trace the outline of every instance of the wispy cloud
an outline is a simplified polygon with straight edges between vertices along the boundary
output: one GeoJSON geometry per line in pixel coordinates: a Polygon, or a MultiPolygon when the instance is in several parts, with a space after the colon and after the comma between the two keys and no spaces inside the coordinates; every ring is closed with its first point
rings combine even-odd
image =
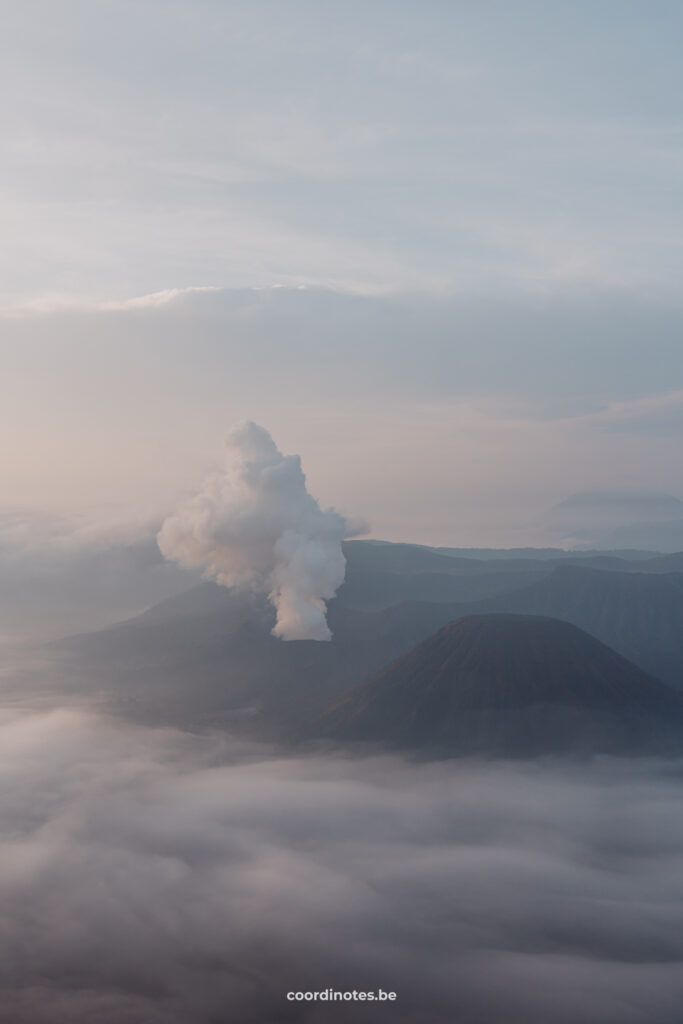
{"type": "Polygon", "coordinates": [[[115,297],[185,287],[191,281],[238,287],[304,283],[363,291],[543,286],[560,281],[640,283],[675,292],[681,256],[678,214],[670,198],[677,186],[681,155],[678,113],[671,101],[681,80],[678,56],[671,48],[681,14],[673,7],[657,22],[621,5],[521,19],[501,7],[493,23],[477,6],[432,4],[426,10],[377,2],[371,13],[354,2],[332,25],[305,0],[277,10],[264,0],[230,11],[218,5],[150,2],[131,19],[128,5],[110,6],[101,18],[85,0],[76,0],[58,13],[53,3],[37,0],[10,13],[1,45],[5,92],[14,99],[3,120],[4,155],[0,198],[5,256],[0,264],[5,305],[52,293],[115,297]],[[652,70],[646,89],[639,71],[646,64],[652,70]]]}
{"type": "Polygon", "coordinates": [[[218,292],[222,290],[219,286],[191,286],[183,288],[166,289],[155,293],[116,300],[83,295],[55,294],[43,296],[0,308],[0,316],[9,319],[34,316],[47,316],[54,314],[69,312],[83,313],[102,312],[121,312],[132,310],[158,309],[186,296],[218,292]]]}

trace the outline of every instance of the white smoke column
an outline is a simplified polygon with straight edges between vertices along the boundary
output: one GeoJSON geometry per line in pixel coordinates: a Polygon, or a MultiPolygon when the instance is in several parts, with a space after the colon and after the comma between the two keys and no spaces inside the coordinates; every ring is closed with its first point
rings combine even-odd
{"type": "Polygon", "coordinates": [[[164,520],[157,541],[164,556],[187,566],[203,568],[204,575],[226,586],[246,586],[267,594],[278,614],[273,633],[284,640],[306,639],[329,640],[331,635],[326,619],[326,601],[332,598],[345,578],[345,558],[340,544],[347,534],[347,521],[332,509],[322,510],[307,490],[299,455],[284,456],[278,449],[267,430],[250,421],[232,431],[227,441],[228,457],[226,470],[208,477],[199,493],[181,505],[174,515],[164,520]]]}

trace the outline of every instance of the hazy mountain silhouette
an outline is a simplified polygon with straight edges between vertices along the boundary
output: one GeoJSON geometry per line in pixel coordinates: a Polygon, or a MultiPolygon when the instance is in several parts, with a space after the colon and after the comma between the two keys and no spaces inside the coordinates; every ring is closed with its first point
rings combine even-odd
{"type": "Polygon", "coordinates": [[[679,552],[683,547],[683,517],[672,521],[641,522],[609,528],[583,528],[575,530],[572,534],[578,543],[577,548],[598,547],[608,549],[619,547],[629,547],[646,548],[652,551],[669,552],[679,552]]]}
{"type": "Polygon", "coordinates": [[[683,555],[643,556],[632,552],[628,558],[609,553],[589,552],[555,552],[552,557],[547,551],[539,550],[537,558],[532,548],[517,552],[514,557],[496,558],[463,557],[455,553],[445,554],[417,545],[367,541],[350,541],[344,545],[347,562],[346,580],[338,595],[339,602],[358,608],[385,608],[405,600],[436,602],[473,602],[516,590],[540,580],[558,567],[568,564],[617,572],[670,572],[683,569],[683,555]]]}
{"type": "Polygon", "coordinates": [[[683,545],[683,502],[678,498],[668,494],[644,491],[595,491],[572,495],[552,508],[546,515],[546,526],[552,537],[563,538],[584,547],[610,548],[621,547],[647,548],[665,552],[680,550],[683,545]]]}
{"type": "Polygon", "coordinates": [[[330,604],[328,618],[334,636],[330,642],[276,640],[271,634],[275,614],[266,601],[206,582],[181,595],[168,599],[135,619],[108,629],[67,639],[58,645],[65,659],[61,683],[85,692],[98,692],[117,710],[135,718],[190,724],[208,723],[219,724],[237,715],[256,729],[279,729],[324,706],[334,694],[363,679],[454,617],[462,606],[445,603],[407,602],[377,611],[355,609],[336,601],[330,604]]]}
{"type": "Polygon", "coordinates": [[[650,673],[675,686],[683,686],[683,573],[612,572],[567,565],[555,569],[546,577],[521,590],[482,601],[470,606],[470,611],[479,613],[502,612],[548,616],[570,622],[587,631],[650,673]]]}
{"type": "Polygon", "coordinates": [[[617,525],[644,521],[663,522],[683,518],[683,501],[667,493],[638,490],[626,491],[589,491],[573,494],[557,504],[551,509],[549,515],[555,518],[587,524],[617,525]]]}
{"type": "Polygon", "coordinates": [[[273,611],[266,601],[207,582],[163,601],[136,618],[113,627],[63,641],[60,686],[102,695],[107,705],[131,717],[183,724],[234,724],[267,734],[290,728],[321,710],[347,688],[360,683],[449,621],[473,613],[508,612],[548,616],[576,623],[651,673],[675,684],[683,679],[683,575],[665,571],[672,566],[679,567],[681,556],[659,556],[633,564],[612,556],[593,556],[568,563],[528,558],[490,561],[454,558],[418,546],[352,542],[347,545],[348,579],[329,608],[332,642],[298,641],[285,643],[272,637],[273,611]]]}
{"type": "Polygon", "coordinates": [[[359,567],[354,562],[348,566],[345,583],[338,593],[338,601],[351,607],[371,609],[387,608],[407,600],[433,602],[471,602],[519,589],[542,578],[551,570],[541,567],[504,569],[499,572],[481,569],[477,561],[469,572],[420,572],[408,573],[384,571],[379,569],[359,567]]]}
{"type": "Polygon", "coordinates": [[[420,749],[437,754],[480,752],[527,755],[575,748],[585,750],[650,750],[683,737],[683,697],[577,627],[551,618],[496,614],[467,617],[451,622],[368,681],[354,688],[315,722],[308,733],[340,741],[373,742],[420,749]]]}

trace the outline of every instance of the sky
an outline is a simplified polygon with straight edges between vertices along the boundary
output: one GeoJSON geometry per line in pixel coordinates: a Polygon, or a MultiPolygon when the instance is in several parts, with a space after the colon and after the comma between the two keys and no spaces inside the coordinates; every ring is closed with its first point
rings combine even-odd
{"type": "Polygon", "coordinates": [[[401,2],[276,2],[30,0],[5,7],[0,51],[1,117],[0,227],[0,462],[4,509],[134,516],[163,515],[221,461],[223,440],[234,423],[248,418],[266,426],[284,453],[299,452],[316,498],[370,522],[373,536],[453,545],[533,543],[546,509],[573,491],[589,488],[652,488],[683,496],[680,456],[683,417],[681,167],[681,6],[673,2],[401,2]]]}

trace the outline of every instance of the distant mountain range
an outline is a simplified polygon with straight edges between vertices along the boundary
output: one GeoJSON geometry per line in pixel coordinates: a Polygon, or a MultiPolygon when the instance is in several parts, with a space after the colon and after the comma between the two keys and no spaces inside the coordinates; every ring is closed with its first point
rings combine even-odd
{"type": "Polygon", "coordinates": [[[683,546],[683,501],[670,494],[637,490],[627,491],[590,491],[572,495],[552,508],[546,515],[544,525],[546,535],[571,546],[604,548],[627,547],[645,548],[666,552],[681,550],[683,546]]]}
{"type": "Polygon", "coordinates": [[[421,602],[459,602],[459,614],[501,612],[553,617],[579,626],[647,671],[673,685],[683,688],[683,553],[628,559],[593,553],[571,558],[517,559],[489,561],[442,556],[438,562],[433,551],[398,544],[393,564],[401,566],[403,571],[390,573],[385,567],[392,564],[392,544],[375,547],[353,549],[347,581],[338,598],[357,607],[385,607],[410,595],[421,602]]]}
{"type": "Polygon", "coordinates": [[[639,750],[683,741],[683,697],[575,626],[549,618],[494,614],[465,617],[445,626],[373,678],[353,689],[309,726],[308,734],[338,741],[367,742],[418,749],[434,754],[476,753],[526,756],[563,750],[639,750]]]}
{"type": "Polygon", "coordinates": [[[334,703],[345,690],[363,683],[446,624],[469,615],[500,613],[549,617],[574,624],[633,662],[644,672],[683,687],[683,555],[624,558],[606,554],[534,559],[527,551],[522,558],[474,559],[416,546],[356,541],[347,543],[348,579],[328,609],[333,638],[329,643],[306,641],[283,642],[270,636],[274,616],[267,602],[207,582],[170,598],[133,619],[102,631],[70,638],[56,645],[62,656],[62,677],[77,693],[99,694],[106,704],[127,717],[186,726],[225,725],[268,736],[289,735],[334,703]]]}
{"type": "Polygon", "coordinates": [[[671,494],[641,490],[609,490],[579,492],[568,497],[554,506],[550,514],[554,519],[581,521],[585,524],[618,525],[646,520],[652,522],[665,522],[676,519],[683,519],[683,501],[671,494]]]}
{"type": "Polygon", "coordinates": [[[566,565],[554,569],[549,575],[527,587],[472,604],[469,610],[477,612],[511,612],[530,615],[544,615],[570,622],[590,633],[647,671],[678,687],[683,687],[683,573],[616,572],[566,565]]]}

